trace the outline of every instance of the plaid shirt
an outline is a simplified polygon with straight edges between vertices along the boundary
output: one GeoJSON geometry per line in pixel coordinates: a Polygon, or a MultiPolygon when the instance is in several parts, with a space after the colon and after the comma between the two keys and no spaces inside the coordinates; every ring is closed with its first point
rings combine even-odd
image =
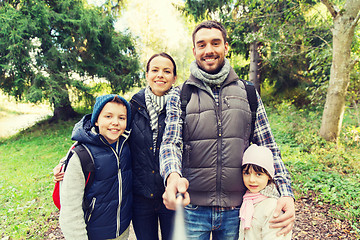
{"type": "MultiPolygon", "coordinates": [[[[166,109],[167,115],[165,121],[166,126],[164,131],[163,140],[160,149],[160,173],[165,181],[171,172],[176,172],[182,177],[181,171],[182,151],[183,148],[182,133],[183,122],[181,118],[180,95],[180,88],[176,86],[169,94],[169,98],[167,102],[166,109]]],[[[260,96],[257,94],[258,103],[253,140],[255,144],[268,147],[272,151],[274,158],[275,175],[274,180],[280,192],[281,196],[289,196],[295,198],[291,187],[291,180],[290,175],[281,159],[280,151],[276,143],[273,135],[271,131],[269,122],[260,96]]],[[[215,88],[213,92],[217,101],[218,98],[219,90],[215,88]]]]}

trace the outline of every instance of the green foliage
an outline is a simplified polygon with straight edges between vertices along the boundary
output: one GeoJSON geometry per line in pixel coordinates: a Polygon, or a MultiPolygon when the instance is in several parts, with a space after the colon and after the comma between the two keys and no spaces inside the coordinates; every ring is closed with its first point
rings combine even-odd
{"type": "MultiPolygon", "coordinates": [[[[249,59],[249,44],[256,41],[261,59],[259,66],[260,79],[262,83],[266,81],[274,86],[276,94],[281,94],[298,106],[304,106],[309,105],[318,108],[324,106],[326,94],[330,73],[332,50],[331,42],[332,38],[331,28],[332,20],[323,4],[316,1],[308,0],[296,1],[292,0],[270,1],[237,0],[229,1],[205,0],[187,0],[184,9],[186,14],[193,15],[196,20],[211,19],[216,19],[222,22],[228,31],[230,48],[230,57],[234,57],[239,54],[249,59]]],[[[248,79],[249,62],[244,65],[235,67],[236,71],[241,78],[248,79]]],[[[352,76],[352,93],[358,93],[358,77],[352,76]]],[[[355,36],[352,52],[354,57],[358,56],[357,50],[359,46],[358,36],[355,36]]],[[[352,94],[357,100],[358,102],[358,94],[352,94]]],[[[355,70],[353,75],[359,71],[355,70]]],[[[345,1],[340,1],[342,5],[345,1]]]]}
{"type": "Polygon", "coordinates": [[[293,187],[297,194],[296,198],[306,197],[312,193],[319,204],[328,203],[337,207],[330,213],[333,217],[342,219],[345,218],[350,220],[354,229],[360,234],[360,227],[359,223],[360,213],[359,207],[360,203],[359,187],[360,171],[360,166],[359,162],[360,156],[360,130],[357,122],[352,119],[353,113],[353,109],[348,109],[348,114],[345,115],[342,133],[338,143],[329,143],[319,137],[318,133],[320,125],[320,120],[321,112],[317,111],[301,110],[296,108],[288,102],[284,102],[267,108],[271,113],[269,116],[273,133],[278,144],[281,148],[282,156],[291,174],[293,182],[293,187]]]}
{"type": "MultiPolygon", "coordinates": [[[[84,0],[48,1],[41,0],[31,1],[24,0],[16,2],[5,1],[0,9],[0,80],[0,88],[19,99],[24,98],[34,103],[48,100],[55,108],[69,105],[69,90],[76,88],[79,93],[83,93],[83,97],[90,97],[91,88],[84,81],[94,76],[106,79],[114,92],[124,92],[139,82],[139,68],[138,59],[132,39],[129,34],[116,32],[113,25],[114,21],[111,14],[105,14],[102,8],[87,5],[84,0]]],[[[124,1],[107,1],[107,5],[113,2],[117,7],[124,1]]]]}

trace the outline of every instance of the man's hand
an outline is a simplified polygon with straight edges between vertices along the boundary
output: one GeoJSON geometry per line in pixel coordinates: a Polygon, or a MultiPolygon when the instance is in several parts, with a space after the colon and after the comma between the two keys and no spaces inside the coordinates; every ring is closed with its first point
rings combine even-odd
{"type": "Polygon", "coordinates": [[[64,172],[61,172],[61,163],[59,163],[55,168],[54,166],[53,172],[54,176],[53,180],[55,183],[59,181],[62,181],[64,177],[64,172]]]}
{"type": "Polygon", "coordinates": [[[280,197],[277,202],[277,204],[273,217],[269,222],[273,224],[269,227],[274,228],[282,228],[280,229],[282,230],[278,231],[277,236],[284,235],[284,236],[290,232],[293,228],[295,219],[295,212],[294,199],[291,197],[280,197]],[[284,214],[280,215],[282,210],[283,212],[284,210],[284,214]]]}
{"type": "Polygon", "coordinates": [[[188,192],[187,191],[189,184],[188,180],[184,178],[180,177],[180,175],[179,174],[174,172],[169,175],[167,179],[167,185],[165,189],[165,191],[163,195],[163,202],[166,207],[171,210],[175,210],[176,208],[176,193],[180,193],[184,194],[184,198],[182,202],[183,206],[189,205],[190,201],[190,197],[188,192]]]}

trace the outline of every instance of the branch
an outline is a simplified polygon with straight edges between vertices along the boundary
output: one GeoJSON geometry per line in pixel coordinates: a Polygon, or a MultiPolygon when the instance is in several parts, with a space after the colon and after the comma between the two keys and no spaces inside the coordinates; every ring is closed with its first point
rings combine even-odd
{"type": "Polygon", "coordinates": [[[360,60],[359,58],[354,58],[356,59],[351,60],[350,65],[350,69],[353,69],[355,66],[360,60]]]}
{"type": "Polygon", "coordinates": [[[358,25],[357,24],[360,18],[360,13],[359,13],[354,20],[354,25],[358,25]]]}
{"type": "Polygon", "coordinates": [[[333,18],[335,18],[336,17],[338,12],[336,10],[333,4],[329,2],[331,1],[327,0],[321,0],[322,3],[326,6],[333,18]]]}

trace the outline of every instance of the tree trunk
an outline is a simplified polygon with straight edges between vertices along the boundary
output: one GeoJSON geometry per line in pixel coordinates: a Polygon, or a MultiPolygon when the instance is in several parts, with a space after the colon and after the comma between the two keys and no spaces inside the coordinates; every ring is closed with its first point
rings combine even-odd
{"type": "Polygon", "coordinates": [[[260,72],[259,68],[260,64],[260,56],[258,50],[258,42],[255,41],[250,44],[250,60],[249,77],[249,81],[253,83],[254,84],[256,89],[260,95],[260,72]]]}
{"type": "Polygon", "coordinates": [[[76,117],[79,117],[79,113],[75,112],[71,105],[69,98],[70,97],[66,94],[65,94],[60,101],[62,102],[55,104],[54,105],[54,113],[53,117],[48,121],[51,122],[57,122],[58,120],[62,120],[66,121],[72,119],[76,117]]]}
{"type": "MultiPolygon", "coordinates": [[[[332,63],[330,75],[330,79],[325,106],[322,118],[322,122],[319,135],[328,141],[336,141],[340,134],[341,127],[345,108],[345,98],[350,79],[350,73],[352,69],[351,52],[351,44],[353,39],[355,26],[354,21],[359,10],[359,4],[355,4],[358,6],[355,16],[353,15],[354,11],[346,7],[339,13],[332,12],[334,18],[333,35],[333,50],[332,63]]],[[[330,6],[328,1],[322,1],[328,8],[331,13],[329,6],[333,9],[333,6],[330,6]]],[[[349,7],[354,8],[349,4],[345,4],[349,7]]]]}
{"type": "Polygon", "coordinates": [[[66,121],[74,118],[79,117],[79,114],[72,109],[71,105],[66,105],[68,106],[57,107],[54,109],[54,113],[53,117],[48,121],[53,122],[57,122],[58,120],[62,120],[66,121]]]}

